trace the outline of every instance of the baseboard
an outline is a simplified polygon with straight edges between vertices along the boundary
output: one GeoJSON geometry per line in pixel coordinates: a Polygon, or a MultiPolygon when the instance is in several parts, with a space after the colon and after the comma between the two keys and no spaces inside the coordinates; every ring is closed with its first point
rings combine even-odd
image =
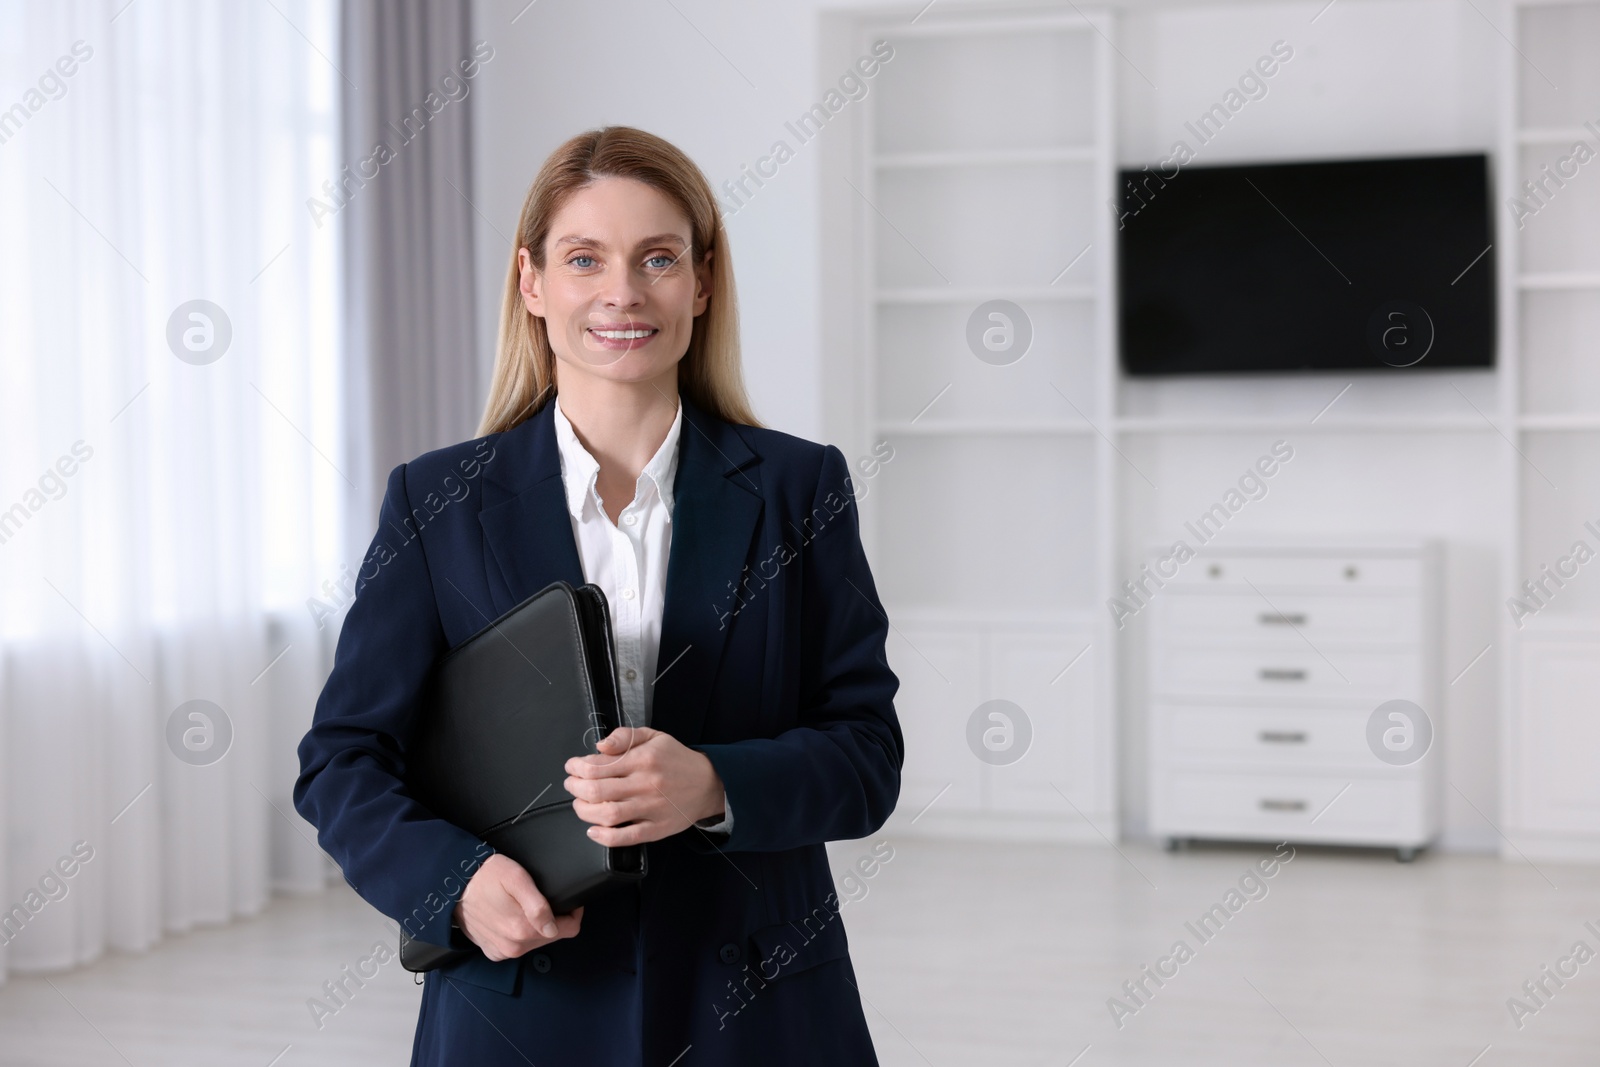
{"type": "Polygon", "coordinates": [[[1567,835],[1508,829],[1507,835],[1513,844],[1501,843],[1500,854],[1507,862],[1519,862],[1523,861],[1582,864],[1600,864],[1600,837],[1589,835],[1567,835]]]}

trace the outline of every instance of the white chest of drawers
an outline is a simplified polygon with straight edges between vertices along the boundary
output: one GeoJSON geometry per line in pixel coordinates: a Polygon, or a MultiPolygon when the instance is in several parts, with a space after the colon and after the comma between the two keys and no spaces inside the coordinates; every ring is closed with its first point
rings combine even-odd
{"type": "Polygon", "coordinates": [[[1251,545],[1204,549],[1186,562],[1157,565],[1168,546],[1152,551],[1150,572],[1163,583],[1145,585],[1152,616],[1150,671],[1150,828],[1171,847],[1189,838],[1305,842],[1392,847],[1406,860],[1438,835],[1443,732],[1438,681],[1440,549],[1437,543],[1418,540],[1352,545],[1251,545]],[[1379,757],[1369,739],[1369,722],[1378,706],[1394,700],[1409,701],[1424,711],[1433,736],[1425,753],[1399,765],[1379,757]]]}

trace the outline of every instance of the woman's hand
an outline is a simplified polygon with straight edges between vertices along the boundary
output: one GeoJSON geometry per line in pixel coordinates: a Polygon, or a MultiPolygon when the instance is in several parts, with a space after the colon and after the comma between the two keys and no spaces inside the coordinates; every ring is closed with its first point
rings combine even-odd
{"type": "Polygon", "coordinates": [[[724,786],[707,756],[683,745],[672,735],[646,727],[618,727],[598,743],[599,754],[570,758],[565,766],[569,776],[562,785],[575,797],[574,808],[581,819],[594,824],[588,832],[591,838],[611,848],[661,840],[724,811],[724,786]]]}
{"type": "Polygon", "coordinates": [[[469,881],[455,910],[456,925],[493,961],[517,957],[555,940],[578,935],[584,910],[581,906],[566,916],[556,916],[526,870],[515,861],[501,854],[493,854],[484,861],[469,881]]]}

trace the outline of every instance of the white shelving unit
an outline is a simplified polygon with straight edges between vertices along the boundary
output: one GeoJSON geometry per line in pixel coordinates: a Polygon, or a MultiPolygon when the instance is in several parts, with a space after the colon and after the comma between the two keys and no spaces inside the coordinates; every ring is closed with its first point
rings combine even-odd
{"type": "MultiPolygon", "coordinates": [[[[1508,490],[1507,595],[1516,596],[1523,580],[1536,581],[1580,540],[1600,551],[1600,541],[1583,523],[1600,517],[1592,487],[1600,483],[1600,173],[1592,161],[1546,196],[1546,203],[1519,228],[1502,211],[1500,240],[1506,275],[1515,281],[1503,288],[1501,347],[1508,421],[1522,461],[1512,468],[1508,490]]],[[[1509,650],[1502,682],[1502,810],[1505,855],[1600,861],[1600,718],[1594,705],[1600,689],[1600,564],[1592,564],[1560,585],[1547,581],[1535,614],[1515,622],[1507,609],[1502,618],[1502,644],[1509,650]]],[[[1499,176],[1503,196],[1517,195],[1522,183],[1554,164],[1578,141],[1600,148],[1600,135],[1583,123],[1600,123],[1600,64],[1595,63],[1593,44],[1600,39],[1600,2],[1513,3],[1515,53],[1507,52],[1499,176]]]]}
{"type": "Polygon", "coordinates": [[[854,54],[865,54],[880,36],[895,46],[860,114],[849,174],[856,232],[864,236],[854,388],[868,438],[888,440],[895,450],[862,507],[875,575],[895,628],[889,657],[900,678],[908,757],[897,827],[903,831],[1099,841],[1115,834],[1114,656],[1102,609],[1111,546],[1107,422],[1111,368],[1111,238],[1106,210],[1113,181],[1110,20],[1102,11],[1049,17],[966,18],[930,12],[915,24],[857,25],[854,54]],[[1023,358],[983,360],[965,343],[970,318],[990,299],[1021,307],[1032,340],[1023,358]],[[988,763],[976,753],[969,723],[982,704],[1010,700],[1027,723],[981,718],[1011,749],[988,763]]]}
{"type": "MultiPolygon", "coordinates": [[[[868,550],[892,623],[890,658],[900,676],[908,752],[900,831],[1103,840],[1146,830],[1142,760],[1152,741],[1148,615],[1118,630],[1106,610],[1153,540],[1171,537],[1279,435],[1304,448],[1270,505],[1251,505],[1252,534],[1407,535],[1442,541],[1441,716],[1467,750],[1442,798],[1445,840],[1521,854],[1600,859],[1600,778],[1586,757],[1600,751],[1591,696],[1600,685],[1600,559],[1519,630],[1503,600],[1580,537],[1600,472],[1600,161],[1587,163],[1519,232],[1505,202],[1523,180],[1600,125],[1600,0],[1510,1],[1490,17],[1516,27],[1494,70],[1502,111],[1493,152],[1498,355],[1495,369],[1360,377],[1343,401],[1348,375],[1148,380],[1120,376],[1115,343],[1115,243],[1117,20],[1111,9],[926,11],[825,13],[822,75],[829,79],[886,38],[896,53],[839,123],[852,133],[820,144],[824,247],[852,250],[823,277],[824,406],[831,436],[862,451],[885,439],[895,448],[861,507],[868,550]],[[1042,728],[1019,763],[990,765],[971,752],[965,730],[980,703],[1012,699],[1042,728]],[[979,358],[964,341],[972,312],[991,299],[1019,305],[1034,331],[1027,356],[1003,367],[979,358]],[[1500,810],[1493,810],[1490,760],[1499,759],[1500,810]]],[[[1348,154],[1380,154],[1344,133],[1348,154]]]]}

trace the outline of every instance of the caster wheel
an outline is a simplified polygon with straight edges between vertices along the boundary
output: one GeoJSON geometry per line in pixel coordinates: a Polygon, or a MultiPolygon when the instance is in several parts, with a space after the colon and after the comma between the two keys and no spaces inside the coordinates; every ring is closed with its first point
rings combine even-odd
{"type": "Polygon", "coordinates": [[[1181,851],[1185,843],[1182,838],[1174,837],[1166,837],[1163,842],[1163,849],[1169,853],[1181,851]]]}
{"type": "Polygon", "coordinates": [[[1418,850],[1414,847],[1402,847],[1396,849],[1396,861],[1402,863],[1410,863],[1416,858],[1418,850]]]}

